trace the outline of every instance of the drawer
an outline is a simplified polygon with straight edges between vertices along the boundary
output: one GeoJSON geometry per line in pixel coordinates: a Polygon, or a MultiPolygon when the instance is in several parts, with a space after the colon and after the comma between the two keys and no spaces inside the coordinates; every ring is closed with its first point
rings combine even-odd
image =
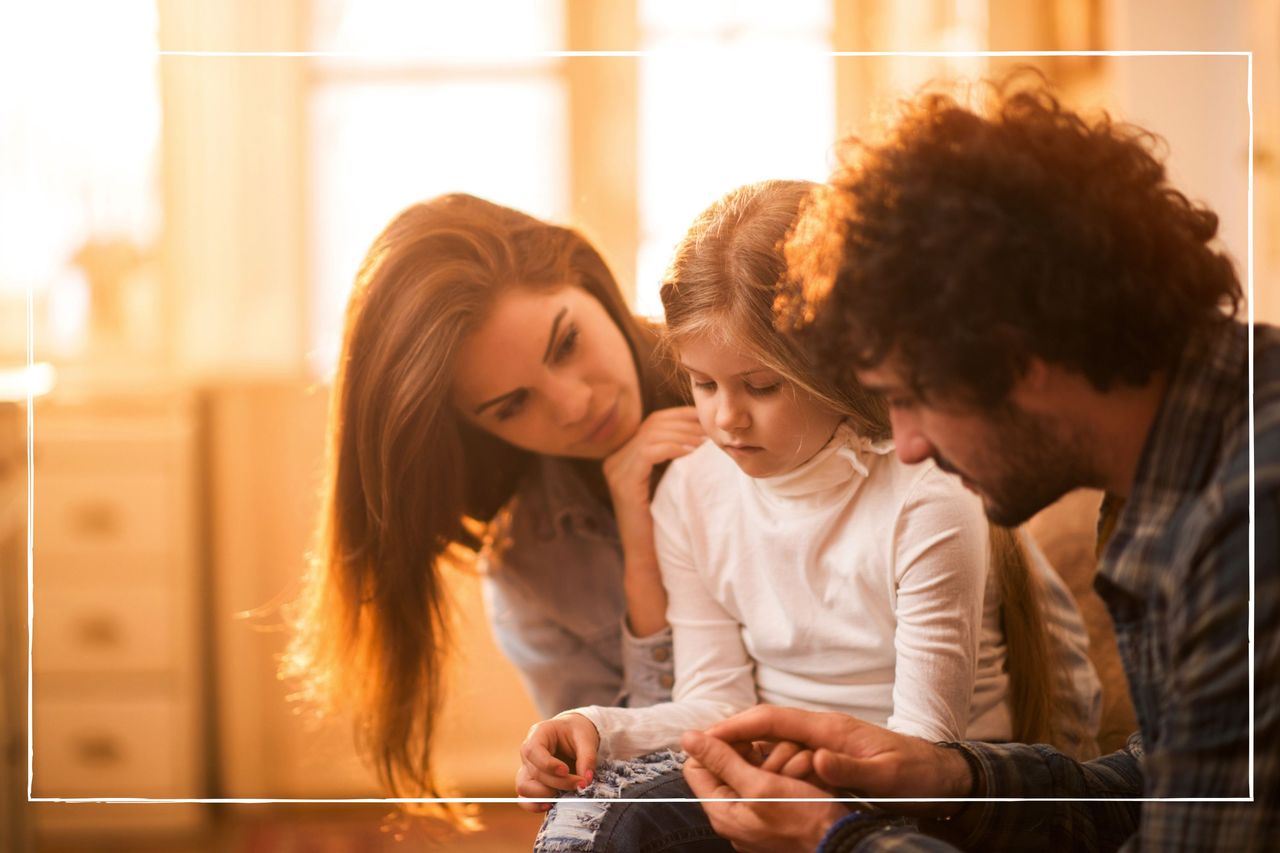
{"type": "Polygon", "coordinates": [[[196,795],[191,778],[194,758],[177,737],[177,706],[166,697],[87,701],[64,698],[37,700],[34,717],[33,788],[38,797],[187,797],[196,795]]]}
{"type": "Polygon", "coordinates": [[[187,503],[176,490],[176,479],[159,472],[131,472],[126,474],[95,471],[75,476],[37,472],[34,487],[34,548],[38,573],[48,558],[50,571],[72,570],[80,581],[98,572],[139,576],[139,561],[153,563],[175,553],[188,534],[187,503]]]}
{"type": "Polygon", "coordinates": [[[33,666],[36,672],[85,672],[163,670],[175,665],[172,616],[175,606],[168,588],[159,586],[105,586],[97,585],[66,587],[40,583],[37,579],[34,602],[33,649],[33,666]]]}

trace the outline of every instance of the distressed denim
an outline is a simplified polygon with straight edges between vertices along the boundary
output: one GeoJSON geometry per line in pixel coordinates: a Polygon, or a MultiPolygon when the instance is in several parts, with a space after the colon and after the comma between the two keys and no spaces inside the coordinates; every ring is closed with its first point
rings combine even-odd
{"type": "Polygon", "coordinates": [[[600,762],[594,782],[580,793],[565,795],[549,810],[535,842],[535,853],[585,853],[589,851],[615,851],[619,853],[727,853],[733,849],[728,841],[716,835],[704,811],[685,781],[681,769],[686,755],[665,750],[635,759],[600,762]],[[619,798],[651,799],[688,798],[690,802],[618,802],[619,798]]]}

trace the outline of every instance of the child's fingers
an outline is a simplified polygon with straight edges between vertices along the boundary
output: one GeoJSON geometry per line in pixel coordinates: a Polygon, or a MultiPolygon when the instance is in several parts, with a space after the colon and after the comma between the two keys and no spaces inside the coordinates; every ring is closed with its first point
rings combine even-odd
{"type": "MultiPolygon", "coordinates": [[[[542,798],[553,798],[558,796],[559,791],[530,778],[526,767],[522,764],[516,775],[516,790],[519,797],[542,798]]],[[[545,812],[551,807],[551,803],[531,802],[522,801],[517,804],[524,810],[532,812],[545,812]]]]}
{"type": "Polygon", "coordinates": [[[521,746],[520,752],[523,763],[534,771],[549,773],[555,775],[564,775],[569,773],[569,766],[552,754],[551,750],[556,744],[557,740],[554,730],[555,721],[550,722],[539,724],[532,729],[521,746]]]}
{"type": "Polygon", "coordinates": [[[807,780],[814,775],[813,760],[813,751],[808,749],[800,749],[783,764],[778,772],[782,775],[796,779],[807,780]]]}
{"type": "Polygon", "coordinates": [[[801,750],[799,745],[791,741],[782,741],[773,745],[764,761],[760,766],[762,770],[777,773],[801,750]]]}

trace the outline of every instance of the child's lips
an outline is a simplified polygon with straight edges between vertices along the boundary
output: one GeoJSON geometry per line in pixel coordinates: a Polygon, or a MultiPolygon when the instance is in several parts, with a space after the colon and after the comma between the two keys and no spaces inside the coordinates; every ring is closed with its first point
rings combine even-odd
{"type": "Polygon", "coordinates": [[[722,448],[731,455],[737,458],[749,457],[764,450],[762,447],[742,444],[722,444],[722,448]]]}

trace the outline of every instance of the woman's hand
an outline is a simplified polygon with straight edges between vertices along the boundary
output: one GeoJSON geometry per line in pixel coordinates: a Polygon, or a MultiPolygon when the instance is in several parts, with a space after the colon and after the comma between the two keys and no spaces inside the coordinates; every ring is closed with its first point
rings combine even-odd
{"type": "Polygon", "coordinates": [[[624,555],[628,621],[634,634],[645,637],[665,627],[666,598],[661,583],[653,541],[653,529],[650,511],[650,488],[652,472],[656,465],[683,456],[695,449],[705,438],[694,407],[688,406],[660,410],[649,414],[629,441],[603,461],[603,472],[610,490],[624,555]]]}
{"type": "MultiPolygon", "coordinates": [[[[581,714],[567,714],[537,724],[531,728],[521,747],[522,764],[516,776],[516,787],[518,796],[543,798],[557,796],[559,792],[583,788],[591,782],[593,778],[600,738],[594,724],[581,714]]],[[[528,803],[521,806],[530,811],[545,811],[548,806],[543,803],[528,803]]]]}

